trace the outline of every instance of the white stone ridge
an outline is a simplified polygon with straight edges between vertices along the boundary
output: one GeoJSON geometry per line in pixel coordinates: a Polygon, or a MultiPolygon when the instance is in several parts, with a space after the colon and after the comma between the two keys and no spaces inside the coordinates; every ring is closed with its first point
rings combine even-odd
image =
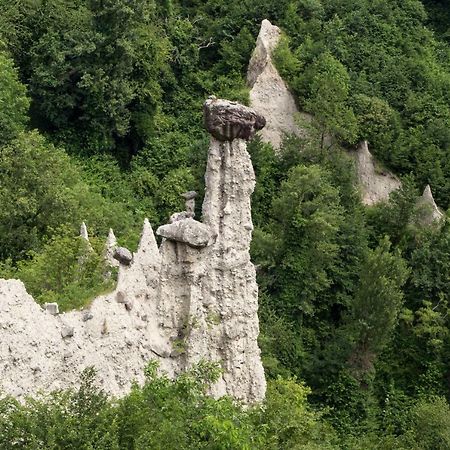
{"type": "MultiPolygon", "coordinates": [[[[202,360],[216,361],[222,366],[223,374],[211,392],[217,396],[228,394],[247,403],[262,401],[266,386],[257,339],[259,332],[258,315],[258,294],[255,272],[249,253],[252,229],[250,199],[255,183],[254,172],[244,139],[231,137],[241,135],[250,137],[261,125],[262,118],[240,105],[231,102],[225,105],[228,115],[223,128],[230,140],[211,139],[206,172],[206,191],[203,206],[203,223],[192,219],[194,195],[186,195],[187,211],[177,214],[178,220],[170,225],[183,225],[181,234],[173,233],[158,246],[150,224],[145,220],[138,250],[120,264],[117,286],[114,292],[96,298],[86,310],[58,314],[56,305],[39,306],[26,291],[22,282],[17,280],[0,280],[0,392],[21,399],[28,395],[74,386],[79,383],[82,369],[93,366],[98,370],[98,382],[109,393],[119,396],[129,391],[133,381],[143,382],[145,364],[152,359],[159,360],[161,369],[173,377],[202,360]],[[208,239],[199,245],[198,238],[206,230],[208,239]]],[[[105,250],[108,261],[117,249],[117,242],[111,229],[105,250]]],[[[222,100],[208,100],[205,109],[224,104],[222,100]]],[[[84,226],[83,232],[87,239],[87,230],[84,226]]]]}
{"type": "MultiPolygon", "coordinates": [[[[133,380],[143,382],[143,369],[147,361],[156,358],[165,352],[170,353],[168,345],[164,346],[156,321],[154,301],[150,301],[151,287],[147,287],[144,268],[138,259],[131,267],[120,266],[117,289],[109,294],[96,298],[88,309],[55,315],[41,308],[27,292],[22,282],[18,280],[0,280],[0,391],[21,398],[41,390],[46,391],[59,389],[78,384],[81,370],[93,365],[98,371],[99,382],[111,394],[120,395],[130,389],[133,380]],[[121,303],[118,298],[121,292],[126,292],[127,304],[121,303]]],[[[161,358],[161,367],[171,373],[173,368],[161,358]]],[[[136,255],[148,250],[140,247],[136,255]]]]}
{"type": "Polygon", "coordinates": [[[285,134],[295,134],[302,137],[307,133],[299,127],[296,121],[301,117],[309,122],[310,116],[304,113],[300,113],[297,107],[293,96],[278,72],[272,60],[272,54],[281,37],[281,31],[278,27],[273,25],[267,20],[263,20],[253,53],[247,70],[247,81],[250,88],[250,106],[266,118],[266,127],[261,130],[260,134],[263,141],[271,144],[277,150],[280,146],[285,134]]]}
{"type": "Polygon", "coordinates": [[[401,187],[401,182],[396,176],[386,169],[381,170],[377,169],[375,160],[369,149],[367,141],[361,141],[356,150],[349,153],[354,157],[356,164],[356,168],[362,200],[364,204],[369,206],[384,201],[388,201],[390,194],[401,187]]]}

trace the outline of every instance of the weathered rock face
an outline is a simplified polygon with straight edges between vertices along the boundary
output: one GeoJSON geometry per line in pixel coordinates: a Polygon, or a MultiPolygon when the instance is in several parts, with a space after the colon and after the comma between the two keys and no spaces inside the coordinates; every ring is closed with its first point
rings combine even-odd
{"type": "MultiPolygon", "coordinates": [[[[275,149],[279,148],[285,134],[294,134],[301,137],[307,137],[307,131],[298,125],[298,117],[305,122],[309,122],[313,119],[310,115],[298,110],[293,96],[290,92],[273,63],[272,55],[281,37],[281,30],[267,20],[263,20],[254,51],[248,67],[247,78],[248,84],[251,88],[250,93],[250,105],[257,111],[266,117],[267,121],[266,127],[260,133],[263,141],[272,144],[275,149]]],[[[369,151],[367,142],[362,142],[355,152],[350,152],[355,158],[363,204],[371,205],[388,199],[390,193],[401,186],[400,181],[392,174],[385,170],[381,172],[376,170],[376,162],[369,151]]]]}
{"type": "Polygon", "coordinates": [[[163,341],[157,327],[155,296],[159,273],[159,253],[152,233],[145,224],[138,251],[134,255],[132,266],[120,266],[118,285],[115,292],[96,298],[88,309],[53,315],[55,311],[47,311],[39,306],[26,291],[22,282],[18,280],[0,280],[0,392],[10,394],[18,398],[41,391],[55,390],[79,384],[79,373],[86,367],[94,366],[98,371],[98,380],[107,391],[115,395],[121,395],[130,389],[133,380],[143,381],[143,369],[147,361],[156,358],[160,360],[162,369],[173,375],[173,368],[169,361],[157,355],[170,354],[170,345],[163,341]],[[127,303],[118,303],[117,298],[118,292],[124,292],[127,303]],[[133,304],[133,310],[126,309],[129,304],[133,304]]]}
{"type": "MultiPolygon", "coordinates": [[[[159,250],[149,221],[145,220],[138,251],[121,261],[116,291],[96,298],[87,310],[63,314],[41,308],[26,292],[23,284],[16,280],[0,280],[0,390],[19,398],[43,390],[47,391],[77,385],[81,371],[90,365],[97,368],[99,381],[106,390],[118,396],[128,391],[133,380],[143,382],[143,368],[150,359],[159,360],[162,369],[173,377],[203,359],[216,361],[223,367],[223,374],[211,393],[217,396],[228,394],[248,403],[263,400],[265,393],[265,381],[258,345],[257,288],[254,268],[248,256],[252,230],[250,199],[255,183],[253,170],[245,140],[261,127],[261,117],[249,109],[224,100],[209,100],[205,106],[208,116],[206,123],[218,124],[220,139],[211,138],[206,174],[206,191],[203,206],[203,223],[180,213],[180,219],[160,228],[165,236],[159,250]],[[168,227],[181,227],[181,236],[168,227]],[[191,240],[208,235],[200,244],[191,240]]],[[[187,209],[193,209],[194,193],[186,193],[187,209]]],[[[117,251],[115,240],[110,234],[109,253],[117,251]]]]}
{"type": "Polygon", "coordinates": [[[263,20],[253,53],[249,65],[247,75],[247,81],[250,88],[250,106],[265,117],[267,121],[266,127],[261,132],[261,137],[264,142],[271,143],[275,149],[279,148],[285,134],[295,134],[303,137],[306,133],[297,125],[296,121],[301,115],[304,120],[309,120],[309,116],[298,111],[294,98],[284,81],[279,74],[272,60],[272,54],[278,43],[281,36],[281,30],[267,20],[263,20]]]}
{"type": "Polygon", "coordinates": [[[114,233],[112,229],[110,229],[109,232],[105,246],[104,253],[105,258],[109,265],[113,267],[119,267],[119,263],[120,264],[118,260],[114,258],[114,253],[118,246],[117,244],[117,240],[114,233]]]}
{"type": "MultiPolygon", "coordinates": [[[[214,388],[214,395],[228,394],[247,402],[260,401],[265,395],[265,380],[257,340],[259,332],[257,314],[258,298],[254,267],[250,260],[249,248],[253,226],[251,218],[250,199],[256,181],[244,139],[220,140],[212,136],[206,172],[206,193],[203,205],[203,224],[209,228],[213,243],[202,249],[195,249],[173,241],[164,241],[161,248],[162,260],[159,313],[168,341],[177,342],[179,369],[185,368],[203,359],[222,361],[224,374],[214,388]],[[178,263],[173,264],[174,257],[178,263]]],[[[236,123],[234,115],[224,127],[235,127],[236,123]]],[[[248,126],[246,117],[241,126],[248,126]]]]}
{"type": "Polygon", "coordinates": [[[391,192],[395,191],[401,187],[401,183],[399,179],[389,171],[377,169],[375,159],[369,150],[367,141],[363,141],[358,146],[355,152],[351,152],[355,159],[358,179],[363,203],[366,205],[372,205],[382,201],[387,201],[391,192]]]}

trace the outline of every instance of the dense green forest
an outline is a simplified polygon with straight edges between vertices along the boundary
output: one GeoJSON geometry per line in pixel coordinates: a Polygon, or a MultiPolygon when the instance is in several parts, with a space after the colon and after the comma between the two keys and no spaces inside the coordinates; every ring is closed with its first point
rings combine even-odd
{"type": "Polygon", "coordinates": [[[308,138],[286,137],[279,153],[257,138],[248,146],[258,179],[252,204],[255,229],[251,255],[258,268],[262,355],[269,385],[266,403],[246,409],[228,399],[214,400],[204,394],[218,369],[205,363],[176,381],[157,376],[153,365],[146,369],[147,383],[120,400],[109,399],[94,387],[93,372],[85,372],[80,390],[57,393],[21,404],[9,398],[0,399],[0,448],[35,449],[450,449],[450,221],[424,228],[417,220],[416,198],[427,183],[431,185],[437,202],[447,212],[450,206],[450,4],[445,0],[124,0],[0,0],[0,277],[19,277],[39,302],[58,300],[63,310],[78,307],[112,286],[103,277],[102,245],[111,226],[122,244],[135,249],[144,216],[157,226],[182,205],[179,193],[193,189],[202,192],[208,137],[202,122],[202,103],[210,94],[247,103],[246,71],[261,21],[267,18],[285,32],[275,56],[277,67],[295,95],[300,108],[315,115],[308,138]],[[378,159],[402,178],[402,189],[392,194],[389,202],[365,208],[360,201],[353,164],[345,150],[366,138],[378,159]],[[84,243],[77,235],[82,220],[88,223],[93,247],[80,273],[78,262],[84,243]],[[323,146],[323,134],[333,136],[332,146],[323,146]]]}

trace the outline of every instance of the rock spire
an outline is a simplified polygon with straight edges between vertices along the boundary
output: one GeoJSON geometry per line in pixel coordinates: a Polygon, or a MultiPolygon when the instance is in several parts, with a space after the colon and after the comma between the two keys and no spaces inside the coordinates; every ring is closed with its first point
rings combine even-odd
{"type": "Polygon", "coordinates": [[[206,190],[202,209],[203,224],[189,218],[159,228],[158,233],[167,238],[161,245],[162,264],[161,273],[159,314],[168,340],[176,344],[177,350],[175,356],[181,370],[204,359],[221,362],[223,373],[213,392],[217,396],[228,394],[249,403],[262,400],[265,393],[265,380],[257,340],[259,332],[257,312],[258,306],[258,293],[254,266],[250,260],[249,250],[252,232],[251,207],[250,202],[255,183],[255,177],[249,154],[246,149],[246,141],[264,126],[264,118],[251,109],[233,102],[211,98],[204,104],[205,126],[212,135],[209,151],[205,178],[206,190]],[[184,235],[167,234],[167,227],[175,225],[186,228],[184,235]],[[205,235],[204,245],[196,245],[192,237],[205,235]],[[210,241],[205,244],[207,235],[210,241]]]}
{"type": "Polygon", "coordinates": [[[421,197],[419,197],[416,204],[417,216],[417,221],[419,225],[426,226],[430,226],[434,224],[440,223],[445,217],[443,212],[439,208],[435,202],[429,183],[425,188],[421,197]]]}
{"type": "Polygon", "coordinates": [[[299,112],[292,94],[278,72],[273,61],[273,53],[281,37],[281,30],[267,20],[263,20],[253,53],[247,70],[247,82],[250,88],[250,106],[267,118],[267,125],[261,132],[261,137],[264,142],[271,143],[275,149],[279,148],[285,134],[295,134],[301,136],[305,136],[305,131],[298,126],[297,121],[301,116],[304,120],[311,120],[307,114],[299,112]]]}
{"type": "Polygon", "coordinates": [[[82,237],[84,239],[89,242],[89,237],[87,227],[85,223],[86,222],[82,222],[81,226],[80,227],[80,237],[82,237]]]}
{"type": "Polygon", "coordinates": [[[116,237],[112,229],[110,227],[109,231],[105,246],[105,248],[104,252],[105,258],[108,264],[113,267],[117,267],[119,266],[119,262],[114,258],[114,253],[116,249],[118,246],[116,237]]]}

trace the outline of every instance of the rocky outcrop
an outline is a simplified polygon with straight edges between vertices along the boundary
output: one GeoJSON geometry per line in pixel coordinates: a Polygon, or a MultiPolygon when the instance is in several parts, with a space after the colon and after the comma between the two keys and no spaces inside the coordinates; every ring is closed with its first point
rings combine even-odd
{"type": "Polygon", "coordinates": [[[357,173],[362,200],[365,205],[372,205],[382,201],[387,201],[391,193],[401,187],[401,182],[397,177],[387,170],[377,167],[377,163],[373,156],[369,150],[367,140],[360,143],[355,151],[350,153],[355,159],[357,173]]]}
{"type": "Polygon", "coordinates": [[[222,368],[222,374],[212,393],[217,396],[228,394],[247,403],[261,401],[265,393],[265,379],[258,346],[257,288],[254,267],[250,260],[249,249],[252,232],[250,201],[255,182],[251,161],[246,149],[246,142],[264,123],[263,117],[249,109],[235,103],[211,98],[205,103],[205,122],[212,135],[205,178],[206,186],[202,223],[193,219],[195,193],[185,193],[187,211],[178,214],[173,223],[160,227],[159,232],[164,238],[159,249],[149,221],[145,220],[138,249],[133,255],[118,247],[110,232],[106,254],[113,254],[120,263],[117,286],[113,293],[96,298],[86,310],[60,314],[55,306],[40,307],[26,291],[23,283],[17,280],[0,280],[0,391],[20,398],[41,390],[47,391],[77,385],[82,369],[92,366],[98,370],[98,379],[103,388],[113,394],[120,395],[128,391],[133,381],[142,382],[144,365],[151,359],[159,360],[161,369],[173,377],[202,360],[216,361],[222,368]]]}
{"type": "Polygon", "coordinates": [[[81,237],[85,240],[89,242],[89,238],[87,228],[85,222],[82,222],[80,229],[80,237],[81,237]]]}
{"type": "Polygon", "coordinates": [[[181,196],[185,199],[186,217],[190,218],[194,218],[195,216],[195,199],[197,195],[197,192],[193,191],[187,191],[189,192],[182,193],[181,196]]]}
{"type": "Polygon", "coordinates": [[[52,307],[41,308],[26,291],[22,282],[18,280],[0,280],[0,392],[20,398],[41,391],[55,390],[75,385],[79,382],[79,374],[84,368],[92,366],[97,369],[99,382],[110,394],[119,395],[130,389],[133,380],[143,381],[143,368],[149,359],[158,358],[162,368],[173,374],[171,364],[157,356],[163,352],[170,353],[169,344],[163,342],[157,327],[155,296],[158,273],[151,272],[152,267],[149,261],[158,260],[157,254],[150,258],[143,258],[143,254],[158,252],[157,246],[151,247],[146,238],[146,227],[144,227],[141,243],[131,266],[120,266],[117,289],[112,293],[96,298],[86,310],[60,314],[52,307]],[[134,306],[132,310],[116,300],[120,292],[124,293],[127,301],[134,306]]]}
{"type": "Polygon", "coordinates": [[[202,210],[204,226],[208,227],[212,242],[204,248],[195,248],[173,240],[165,240],[161,247],[162,260],[159,313],[167,339],[176,344],[176,357],[179,362],[179,368],[186,368],[203,359],[223,362],[223,374],[214,388],[214,395],[228,394],[245,401],[259,401],[264,397],[265,381],[257,340],[259,332],[257,315],[258,299],[254,267],[250,260],[249,249],[253,227],[251,217],[250,202],[255,183],[255,176],[244,138],[250,138],[262,122],[260,116],[238,104],[211,99],[205,103],[205,117],[208,130],[216,129],[215,123],[221,123],[219,136],[215,133],[211,139],[205,179],[206,189],[202,210]]]}
{"type": "Polygon", "coordinates": [[[119,267],[119,261],[114,258],[114,253],[118,246],[116,237],[112,229],[109,229],[109,232],[105,246],[104,253],[105,260],[106,260],[108,264],[112,267],[119,267]]]}
{"type": "Polygon", "coordinates": [[[267,119],[266,127],[260,133],[263,141],[272,144],[276,150],[280,147],[284,135],[288,134],[305,135],[305,131],[300,128],[296,122],[301,115],[304,120],[310,120],[308,115],[299,112],[293,96],[273,63],[272,54],[279,42],[281,35],[281,31],[278,27],[273,25],[267,20],[263,20],[253,53],[249,65],[247,75],[247,81],[250,88],[250,106],[267,119]]]}
{"type": "Polygon", "coordinates": [[[422,196],[417,200],[416,207],[416,219],[418,224],[424,226],[430,226],[434,224],[439,224],[445,217],[443,212],[439,208],[435,202],[431,189],[430,185],[427,185],[424,190],[422,196]]]}

